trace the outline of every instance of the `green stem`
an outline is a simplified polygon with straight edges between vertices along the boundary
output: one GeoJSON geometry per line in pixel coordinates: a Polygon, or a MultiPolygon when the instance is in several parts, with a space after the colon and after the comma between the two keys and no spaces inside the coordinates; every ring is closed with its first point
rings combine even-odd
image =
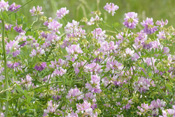
{"type": "MultiPolygon", "coordinates": [[[[7,70],[7,63],[6,56],[5,43],[4,36],[5,38],[5,26],[3,18],[2,20],[1,18],[2,22],[2,43],[3,49],[4,63],[4,68],[5,76],[5,80],[6,84],[5,89],[8,89],[8,83],[7,70]]],[[[6,104],[5,109],[5,117],[7,117],[8,113],[8,91],[6,91],[6,101],[7,99],[5,106],[6,104]]]]}
{"type": "Polygon", "coordinates": [[[97,0],[97,9],[99,12],[99,8],[100,0],[97,0]]]}
{"type": "Polygon", "coordinates": [[[38,15],[36,19],[31,25],[31,30],[33,26],[37,21],[38,21],[39,17],[38,15]]]}

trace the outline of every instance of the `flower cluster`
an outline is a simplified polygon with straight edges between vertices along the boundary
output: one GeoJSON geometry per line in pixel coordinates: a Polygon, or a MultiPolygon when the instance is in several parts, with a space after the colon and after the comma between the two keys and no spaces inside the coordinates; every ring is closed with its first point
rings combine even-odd
{"type": "Polygon", "coordinates": [[[144,103],[137,107],[137,108],[141,111],[136,114],[143,115],[148,115],[146,114],[153,116],[157,116],[159,113],[159,109],[163,109],[163,107],[167,104],[162,100],[159,99],[151,101],[151,104],[149,105],[144,103]]]}
{"type": "Polygon", "coordinates": [[[137,16],[138,14],[134,12],[130,12],[125,14],[125,19],[124,17],[125,22],[123,24],[128,28],[132,29],[136,28],[137,23],[138,25],[138,20],[137,16]]]}
{"type": "Polygon", "coordinates": [[[113,17],[115,13],[115,11],[119,9],[119,7],[113,3],[106,3],[106,6],[105,4],[104,8],[107,12],[112,14],[113,17]]]}
{"type": "Polygon", "coordinates": [[[154,81],[151,81],[151,79],[147,79],[142,77],[138,79],[140,80],[137,81],[137,83],[135,83],[135,89],[139,91],[140,93],[145,92],[150,89],[148,88],[151,86],[155,87],[154,81]]]}
{"type": "Polygon", "coordinates": [[[141,22],[141,25],[144,26],[144,29],[143,29],[145,33],[150,34],[151,34],[158,30],[156,25],[155,27],[154,25],[153,18],[147,18],[145,21],[141,22]]]}
{"type": "Polygon", "coordinates": [[[14,3],[10,5],[8,9],[10,11],[15,11],[21,7],[21,5],[16,5],[16,3],[14,3]]]}
{"type": "Polygon", "coordinates": [[[4,10],[8,11],[9,4],[7,4],[9,3],[4,1],[4,0],[1,0],[0,3],[0,11],[6,11],[4,10]]]}
{"type": "Polygon", "coordinates": [[[30,8],[30,13],[33,15],[31,16],[42,15],[45,13],[43,12],[42,11],[42,7],[38,6],[37,5],[37,9],[35,6],[31,9],[30,8]]]}
{"type": "Polygon", "coordinates": [[[58,19],[62,19],[65,15],[69,13],[69,9],[68,11],[66,7],[65,7],[63,8],[62,8],[58,10],[57,11],[57,15],[58,19]]]}
{"type": "Polygon", "coordinates": [[[100,93],[101,92],[100,85],[100,77],[96,75],[91,75],[91,79],[90,83],[87,83],[85,84],[87,89],[91,92],[94,93],[100,93]]]}

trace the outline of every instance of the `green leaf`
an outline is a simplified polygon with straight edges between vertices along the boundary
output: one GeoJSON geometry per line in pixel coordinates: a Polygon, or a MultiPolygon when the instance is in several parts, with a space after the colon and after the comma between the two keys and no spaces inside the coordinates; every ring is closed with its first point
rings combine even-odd
{"type": "Polygon", "coordinates": [[[23,93],[25,91],[18,85],[16,85],[16,89],[19,93],[23,93]]]}
{"type": "Polygon", "coordinates": [[[22,114],[26,112],[27,110],[28,109],[24,109],[20,111],[20,114],[22,114]]]}
{"type": "Polygon", "coordinates": [[[21,45],[27,41],[21,41],[23,42],[19,42],[19,45],[21,45]]]}
{"type": "Polygon", "coordinates": [[[166,88],[172,92],[172,88],[171,84],[168,83],[164,86],[166,86],[166,88]]]}
{"type": "Polygon", "coordinates": [[[14,21],[16,20],[15,15],[16,14],[12,14],[11,16],[11,20],[14,21]]]}
{"type": "Polygon", "coordinates": [[[6,12],[2,12],[2,16],[4,20],[7,20],[8,18],[8,14],[6,12]]]}

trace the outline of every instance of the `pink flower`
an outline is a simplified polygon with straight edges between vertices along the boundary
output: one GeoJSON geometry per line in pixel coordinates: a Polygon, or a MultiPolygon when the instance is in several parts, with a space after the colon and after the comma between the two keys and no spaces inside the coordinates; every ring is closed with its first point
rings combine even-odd
{"type": "Polygon", "coordinates": [[[22,79],[21,83],[25,85],[26,88],[34,85],[32,82],[32,77],[31,79],[30,75],[26,75],[26,78],[24,79],[22,79]]]}
{"type": "Polygon", "coordinates": [[[65,27],[64,27],[66,35],[67,33],[67,38],[75,37],[79,38],[80,37],[85,38],[86,33],[84,32],[86,31],[81,28],[83,27],[78,24],[80,23],[74,20],[73,19],[71,24],[69,21],[65,27]]]}
{"type": "Polygon", "coordinates": [[[85,100],[82,104],[79,104],[75,105],[77,106],[77,112],[84,112],[84,111],[89,113],[93,113],[91,112],[93,111],[91,107],[91,103],[89,103],[85,100]]]}
{"type": "Polygon", "coordinates": [[[76,54],[83,53],[83,52],[80,47],[79,44],[77,45],[72,45],[68,47],[66,47],[66,52],[67,50],[68,54],[76,54]]]}
{"type": "Polygon", "coordinates": [[[164,22],[161,18],[160,22],[159,20],[155,23],[161,27],[163,27],[163,26],[168,24],[168,20],[166,19],[164,22]]]}
{"type": "Polygon", "coordinates": [[[65,9],[67,8],[66,7],[62,8],[58,10],[57,11],[57,15],[58,19],[62,19],[65,15],[69,13],[69,10],[65,9]]]}
{"type": "Polygon", "coordinates": [[[100,77],[96,75],[91,75],[91,79],[90,83],[86,83],[85,86],[87,89],[93,93],[100,93],[101,92],[100,85],[100,77]]]}
{"type": "Polygon", "coordinates": [[[166,39],[166,36],[164,31],[160,31],[159,34],[157,34],[158,39],[166,39]]]}
{"type": "Polygon", "coordinates": [[[112,17],[113,15],[114,17],[115,11],[119,9],[119,7],[113,3],[106,3],[106,5],[104,7],[105,10],[109,12],[107,13],[112,13],[112,17]]]}
{"type": "Polygon", "coordinates": [[[8,10],[11,11],[15,11],[21,7],[21,5],[17,5],[14,3],[12,4],[11,4],[8,10]]]}
{"type": "Polygon", "coordinates": [[[69,113],[68,114],[66,117],[78,117],[78,114],[73,112],[69,113]]]}
{"type": "Polygon", "coordinates": [[[144,26],[144,29],[143,29],[145,33],[150,34],[151,34],[158,30],[157,27],[159,26],[154,26],[153,18],[147,18],[145,21],[141,22],[141,25],[144,26]]]}
{"type": "Polygon", "coordinates": [[[63,76],[67,71],[67,70],[62,68],[61,66],[58,70],[58,68],[54,70],[55,71],[51,74],[54,76],[63,76]]]}
{"type": "Polygon", "coordinates": [[[48,115],[49,113],[56,114],[58,114],[56,112],[59,105],[52,102],[52,100],[48,101],[48,103],[47,109],[44,110],[44,112],[43,117],[49,116],[48,115]]]}
{"type": "Polygon", "coordinates": [[[124,20],[125,20],[123,24],[128,28],[132,29],[136,28],[136,26],[138,23],[137,13],[133,12],[127,12],[129,13],[125,13],[125,17],[124,20]]]}
{"type": "Polygon", "coordinates": [[[12,41],[10,41],[10,42],[6,44],[6,48],[7,54],[8,54],[12,53],[13,57],[15,57],[20,54],[20,48],[19,44],[18,46],[19,42],[14,40],[12,41]]]}
{"type": "Polygon", "coordinates": [[[104,19],[100,18],[97,14],[94,19],[94,17],[91,17],[90,21],[85,23],[87,23],[87,25],[92,25],[96,23],[94,22],[102,21],[104,19]]]}
{"type": "Polygon", "coordinates": [[[45,13],[40,11],[42,11],[42,7],[38,6],[37,7],[36,9],[34,5],[32,9],[30,9],[30,13],[33,15],[31,16],[42,15],[44,14],[45,13]]]}
{"type": "Polygon", "coordinates": [[[54,20],[48,24],[48,28],[55,32],[60,33],[59,30],[62,26],[63,25],[58,22],[59,21],[54,20]]]}
{"type": "Polygon", "coordinates": [[[102,29],[100,28],[96,28],[95,30],[91,32],[93,34],[93,38],[97,39],[99,41],[104,41],[106,38],[106,34],[105,36],[106,31],[102,31],[102,29]]]}
{"type": "Polygon", "coordinates": [[[0,3],[0,12],[5,10],[8,11],[9,4],[8,3],[8,2],[3,1],[5,0],[1,0],[0,3]]]}
{"type": "Polygon", "coordinates": [[[101,67],[98,63],[93,63],[95,62],[85,65],[85,72],[93,72],[98,73],[102,72],[102,68],[101,70],[102,65],[101,67]]]}
{"type": "Polygon", "coordinates": [[[82,92],[77,88],[73,88],[75,89],[70,89],[66,97],[67,98],[71,100],[75,99],[79,100],[84,98],[82,97],[84,97],[82,92]]]}
{"type": "Polygon", "coordinates": [[[0,113],[0,116],[3,117],[4,117],[4,113],[0,113]]]}
{"type": "Polygon", "coordinates": [[[40,71],[44,70],[47,66],[46,62],[42,62],[41,64],[36,64],[34,68],[35,70],[40,71]]]}

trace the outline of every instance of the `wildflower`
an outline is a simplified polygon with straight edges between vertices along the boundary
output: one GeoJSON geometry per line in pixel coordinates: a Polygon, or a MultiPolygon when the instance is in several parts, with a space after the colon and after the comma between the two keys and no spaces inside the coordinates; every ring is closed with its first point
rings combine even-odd
{"type": "Polygon", "coordinates": [[[33,57],[37,55],[38,54],[39,54],[43,55],[45,52],[45,50],[41,48],[37,47],[36,51],[34,48],[31,52],[30,57],[33,57]]]}
{"type": "Polygon", "coordinates": [[[10,61],[8,61],[7,64],[8,67],[13,69],[19,66],[21,64],[18,62],[13,63],[10,61]]]}
{"type": "Polygon", "coordinates": [[[48,28],[55,32],[60,33],[59,30],[59,28],[63,27],[61,26],[63,25],[58,22],[59,21],[54,20],[53,21],[48,23],[48,28]]]}
{"type": "Polygon", "coordinates": [[[157,34],[158,39],[166,39],[165,32],[164,31],[160,31],[159,34],[157,34]]]}
{"type": "Polygon", "coordinates": [[[140,93],[145,92],[150,89],[148,88],[151,86],[155,86],[154,81],[151,81],[151,79],[147,79],[143,77],[141,77],[141,79],[140,77],[138,81],[134,83],[135,87],[135,89],[139,91],[140,93]]]}
{"type": "Polygon", "coordinates": [[[73,63],[74,70],[76,74],[78,74],[80,70],[79,71],[79,67],[83,67],[86,62],[84,61],[80,61],[82,62],[77,62],[73,63]]]}
{"type": "Polygon", "coordinates": [[[30,13],[33,15],[31,16],[42,15],[44,14],[45,13],[40,11],[42,11],[42,7],[38,6],[37,7],[36,9],[34,5],[32,9],[30,9],[30,13]]]}
{"type": "Polygon", "coordinates": [[[173,105],[173,109],[167,109],[168,114],[171,115],[175,116],[175,105],[173,105]]]}
{"type": "Polygon", "coordinates": [[[158,30],[156,25],[155,27],[154,25],[153,18],[147,18],[145,21],[141,22],[141,25],[144,26],[144,27],[143,31],[148,34],[151,34],[158,30]]]}
{"type": "Polygon", "coordinates": [[[148,66],[154,66],[154,65],[156,61],[157,60],[153,57],[149,58],[144,59],[144,62],[146,62],[148,66]]]}
{"type": "Polygon", "coordinates": [[[79,100],[83,98],[84,97],[82,92],[77,88],[73,88],[75,89],[70,89],[66,97],[67,98],[71,100],[75,99],[79,100]]]}
{"type": "Polygon", "coordinates": [[[72,23],[68,22],[66,26],[64,28],[67,35],[67,38],[75,37],[80,38],[80,37],[85,38],[86,32],[85,34],[85,30],[82,29],[82,26],[79,26],[79,22],[78,22],[74,20],[72,20],[72,23]]]}
{"type": "Polygon", "coordinates": [[[52,102],[52,100],[48,101],[48,102],[47,106],[48,105],[47,107],[48,108],[44,110],[44,112],[43,117],[47,117],[49,113],[56,114],[58,114],[56,112],[59,105],[52,102]]]}
{"type": "Polygon", "coordinates": [[[137,13],[133,12],[127,12],[129,13],[125,13],[125,17],[124,20],[125,20],[123,24],[128,28],[132,29],[136,28],[136,26],[138,23],[137,13]]]}
{"type": "Polygon", "coordinates": [[[134,53],[134,54],[131,59],[134,61],[138,60],[140,57],[137,53],[134,53]]]}
{"type": "Polygon", "coordinates": [[[10,24],[5,24],[5,29],[7,30],[11,30],[12,25],[10,24]]]}
{"type": "Polygon", "coordinates": [[[66,52],[67,50],[68,54],[78,54],[76,53],[80,54],[78,53],[83,53],[83,52],[80,47],[79,44],[77,45],[72,45],[68,47],[66,47],[66,52]]]}
{"type": "Polygon", "coordinates": [[[128,55],[133,56],[134,54],[134,50],[129,49],[131,48],[126,48],[125,52],[127,56],[128,55]]]}
{"type": "Polygon", "coordinates": [[[5,0],[1,0],[0,3],[0,12],[5,10],[8,11],[9,4],[8,3],[8,2],[3,1],[5,0]]]}
{"type": "Polygon", "coordinates": [[[22,25],[17,25],[13,28],[16,32],[21,33],[23,32],[22,25]]]}
{"type": "MultiPolygon", "coordinates": [[[[60,37],[54,32],[50,32],[52,33],[47,34],[46,42],[49,43],[58,42],[56,41],[60,40],[60,37]]],[[[59,32],[58,30],[57,32],[59,32]]]]}
{"type": "Polygon", "coordinates": [[[116,43],[115,45],[113,41],[110,41],[109,43],[106,41],[102,41],[104,42],[100,42],[100,50],[99,51],[104,53],[107,52],[108,54],[109,50],[111,52],[116,49],[117,49],[118,45],[116,43]]]}
{"type": "Polygon", "coordinates": [[[102,21],[104,19],[100,18],[97,14],[94,19],[94,17],[91,17],[90,21],[85,23],[87,23],[87,25],[92,25],[96,23],[94,22],[102,21]]]}
{"type": "Polygon", "coordinates": [[[40,71],[44,70],[47,66],[46,62],[42,62],[39,66],[39,64],[35,65],[34,69],[38,71],[40,71]]]}
{"type": "Polygon", "coordinates": [[[97,112],[93,113],[93,110],[91,106],[92,106],[91,103],[87,103],[89,102],[85,100],[82,104],[76,104],[77,109],[76,113],[80,113],[84,115],[83,116],[97,117],[98,115],[98,113],[97,112]]]}
{"type": "Polygon", "coordinates": [[[106,71],[107,72],[112,69],[113,70],[122,70],[123,69],[123,65],[122,64],[115,60],[113,61],[107,61],[106,66],[105,72],[106,71]]]}
{"type": "Polygon", "coordinates": [[[163,26],[168,24],[168,20],[166,19],[164,22],[161,18],[160,22],[159,20],[155,23],[161,27],[163,27],[163,26]]]}
{"type": "Polygon", "coordinates": [[[4,117],[4,113],[1,112],[0,115],[2,117],[4,117]]]}
{"type": "Polygon", "coordinates": [[[153,109],[156,108],[164,107],[165,106],[165,102],[163,100],[157,99],[158,100],[153,100],[150,105],[149,108],[153,109]]]}
{"type": "Polygon", "coordinates": [[[69,13],[69,10],[65,9],[67,8],[66,7],[62,8],[58,10],[57,11],[57,15],[58,19],[62,19],[65,15],[69,13]]]}
{"type": "Polygon", "coordinates": [[[113,3],[106,3],[106,6],[105,4],[104,8],[108,13],[112,13],[112,17],[113,15],[114,17],[115,11],[119,9],[119,7],[113,3]]]}
{"type": "Polygon", "coordinates": [[[78,117],[78,114],[73,112],[69,113],[68,114],[66,117],[78,117]]]}
{"type": "Polygon", "coordinates": [[[147,39],[147,34],[142,31],[137,33],[137,37],[135,37],[134,43],[135,41],[134,45],[136,48],[140,48],[140,47],[144,46],[144,44],[147,39]]]}
{"type": "Polygon", "coordinates": [[[96,95],[95,96],[92,92],[88,92],[87,94],[86,92],[84,99],[87,100],[91,99],[95,99],[96,95]]]}
{"type": "Polygon", "coordinates": [[[151,47],[149,48],[152,49],[157,49],[155,48],[160,49],[162,48],[162,46],[159,40],[158,39],[149,43],[151,47]]]}
{"type": "Polygon", "coordinates": [[[170,50],[168,47],[164,47],[163,49],[163,53],[168,54],[170,50]]]}
{"type": "Polygon", "coordinates": [[[77,112],[80,113],[78,112],[83,112],[86,111],[84,112],[92,113],[93,111],[91,107],[91,103],[89,103],[85,100],[82,104],[76,104],[77,108],[77,112]]]}
{"type": "Polygon", "coordinates": [[[103,42],[106,38],[106,34],[105,36],[106,31],[102,31],[102,29],[100,28],[96,28],[95,30],[91,32],[93,34],[93,38],[94,38],[101,42],[102,40],[103,42]]]}
{"type": "Polygon", "coordinates": [[[26,85],[25,86],[25,87],[29,87],[33,85],[32,81],[32,77],[31,79],[30,75],[26,75],[26,79],[22,79],[22,84],[26,85]]]}
{"type": "Polygon", "coordinates": [[[15,57],[20,54],[20,46],[18,44],[19,42],[14,40],[12,41],[10,41],[10,42],[6,44],[6,48],[7,54],[8,54],[12,53],[13,57],[15,57]]]}
{"type": "Polygon", "coordinates": [[[162,100],[158,99],[157,100],[153,100],[150,105],[144,103],[137,107],[137,108],[141,111],[137,113],[140,115],[143,115],[141,114],[145,115],[145,113],[150,112],[151,112],[150,115],[153,116],[157,116],[159,113],[159,109],[162,110],[163,110],[163,108],[166,104],[167,103],[162,100]]]}
{"type": "Polygon", "coordinates": [[[21,7],[21,5],[17,5],[14,3],[10,5],[8,10],[11,11],[15,11],[21,7]]]}
{"type": "Polygon", "coordinates": [[[101,66],[97,63],[93,63],[95,62],[85,65],[85,72],[89,72],[87,71],[92,72],[98,72],[98,73],[102,72],[102,68],[101,70],[102,66],[101,66]]]}
{"type": "Polygon", "coordinates": [[[100,93],[101,92],[100,85],[100,77],[96,75],[91,75],[91,79],[90,83],[86,83],[85,86],[87,89],[93,93],[100,93]]]}
{"type": "Polygon", "coordinates": [[[62,68],[61,66],[58,70],[58,68],[54,70],[53,74],[51,75],[56,76],[63,76],[66,72],[67,70],[62,68]]]}

